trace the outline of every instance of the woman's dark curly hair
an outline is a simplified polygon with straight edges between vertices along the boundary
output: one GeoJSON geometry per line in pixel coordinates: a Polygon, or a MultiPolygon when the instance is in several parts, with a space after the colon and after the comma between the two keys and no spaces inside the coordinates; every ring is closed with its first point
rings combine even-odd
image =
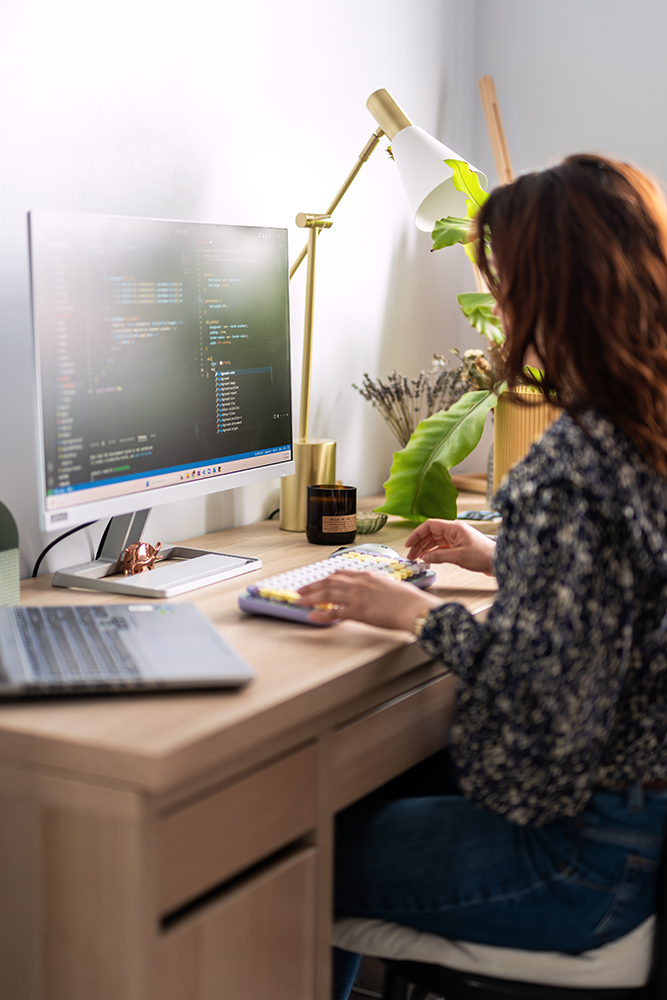
{"type": "Polygon", "coordinates": [[[478,265],[501,307],[507,337],[501,358],[510,384],[525,382],[524,361],[529,347],[535,348],[545,374],[541,390],[557,396],[558,404],[573,415],[589,407],[601,411],[633,440],[647,461],[663,476],[667,476],[667,204],[649,177],[630,165],[594,155],[572,155],[552,169],[526,175],[494,191],[477,215],[478,246],[485,247],[478,265]]]}

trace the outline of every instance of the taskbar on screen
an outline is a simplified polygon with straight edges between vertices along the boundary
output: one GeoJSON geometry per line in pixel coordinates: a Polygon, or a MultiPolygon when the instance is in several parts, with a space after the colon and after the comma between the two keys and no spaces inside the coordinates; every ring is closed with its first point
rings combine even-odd
{"type": "Polygon", "coordinates": [[[88,503],[182,483],[229,475],[238,472],[291,461],[292,453],[290,447],[278,447],[261,452],[224,460],[220,459],[193,467],[186,466],[160,471],[139,476],[125,476],[99,484],[87,483],[61,488],[48,493],[46,499],[46,510],[52,511],[82,503],[88,503]]]}

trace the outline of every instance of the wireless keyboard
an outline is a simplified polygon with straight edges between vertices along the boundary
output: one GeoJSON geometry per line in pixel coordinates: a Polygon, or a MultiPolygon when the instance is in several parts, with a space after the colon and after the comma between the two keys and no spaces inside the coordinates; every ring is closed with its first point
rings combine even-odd
{"type": "Polygon", "coordinates": [[[299,599],[298,588],[322,579],[340,570],[363,572],[372,571],[411,583],[420,588],[428,587],[436,580],[436,574],[427,563],[408,560],[384,546],[376,546],[387,551],[379,552],[359,546],[345,551],[333,553],[331,557],[303,567],[267,578],[249,586],[246,592],[238,598],[239,607],[245,612],[282,618],[314,625],[308,618],[309,612],[315,609],[329,609],[332,605],[301,606],[296,603],[299,599]]]}

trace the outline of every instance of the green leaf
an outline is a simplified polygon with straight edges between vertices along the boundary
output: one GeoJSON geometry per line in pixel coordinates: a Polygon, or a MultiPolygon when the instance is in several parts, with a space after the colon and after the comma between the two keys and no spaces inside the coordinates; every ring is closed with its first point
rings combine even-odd
{"type": "Polygon", "coordinates": [[[404,449],[395,453],[389,479],[384,485],[387,501],[376,510],[421,522],[431,517],[455,519],[457,493],[448,470],[459,463],[472,452],[479,442],[488,412],[495,407],[498,397],[494,391],[478,390],[467,393],[446,411],[440,412],[420,422],[404,449]]]}
{"type": "Polygon", "coordinates": [[[443,161],[455,172],[452,180],[454,187],[459,191],[467,195],[466,204],[468,217],[472,219],[490,195],[483,190],[480,184],[478,175],[471,169],[466,161],[451,159],[443,161]]]}
{"type": "Polygon", "coordinates": [[[491,344],[502,345],[505,339],[500,319],[493,313],[496,303],[492,293],[461,293],[457,297],[461,310],[472,326],[480,333],[487,337],[491,344]]]}
{"type": "Polygon", "coordinates": [[[459,242],[463,244],[465,252],[473,264],[477,263],[477,241],[474,236],[474,229],[468,220],[472,220],[490,195],[481,188],[478,175],[472,171],[466,161],[454,159],[448,159],[444,161],[453,171],[452,181],[455,188],[468,196],[466,200],[467,220],[454,217],[448,217],[437,222],[432,233],[433,244],[431,249],[436,250],[451,246],[459,242]]]}
{"type": "Polygon", "coordinates": [[[457,243],[468,244],[474,239],[474,230],[468,219],[453,217],[447,217],[436,222],[432,235],[433,244],[431,250],[437,250],[452,246],[457,243]]]}

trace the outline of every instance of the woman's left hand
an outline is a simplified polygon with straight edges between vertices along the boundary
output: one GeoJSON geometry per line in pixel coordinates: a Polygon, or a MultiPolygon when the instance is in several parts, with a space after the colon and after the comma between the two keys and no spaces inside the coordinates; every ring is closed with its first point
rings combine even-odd
{"type": "Polygon", "coordinates": [[[329,604],[336,605],[331,610],[310,612],[309,618],[315,623],[325,624],[342,619],[351,619],[386,628],[410,630],[416,618],[425,608],[441,606],[442,601],[405,582],[398,581],[378,573],[339,571],[322,580],[299,589],[302,605],[329,604]]]}

